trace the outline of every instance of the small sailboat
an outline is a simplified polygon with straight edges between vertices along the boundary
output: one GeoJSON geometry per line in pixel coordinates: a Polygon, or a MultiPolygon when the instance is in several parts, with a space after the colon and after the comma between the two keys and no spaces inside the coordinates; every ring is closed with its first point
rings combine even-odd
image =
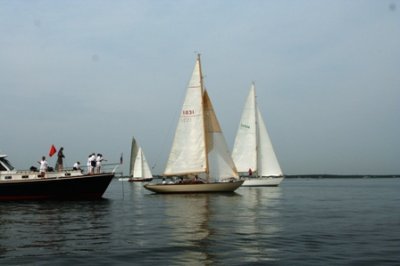
{"type": "Polygon", "coordinates": [[[237,133],[232,153],[232,157],[241,176],[245,181],[242,186],[278,186],[284,178],[282,171],[273,148],[272,143],[268,134],[267,129],[256,101],[255,84],[252,83],[242,114],[237,133]]]}
{"type": "Polygon", "coordinates": [[[208,94],[203,85],[203,81],[200,58],[199,54],[188,86],[179,121],[176,130],[173,143],[163,176],[172,177],[179,181],[162,184],[146,184],[144,187],[149,190],[158,193],[188,193],[211,192],[232,192],[238,188],[244,181],[239,180],[239,176],[230,154],[224,137],[208,94]]]}
{"type": "Polygon", "coordinates": [[[148,182],[152,180],[153,178],[151,171],[146,159],[142,148],[135,139],[133,136],[132,140],[131,151],[130,172],[130,176],[128,180],[130,182],[148,182]]]}

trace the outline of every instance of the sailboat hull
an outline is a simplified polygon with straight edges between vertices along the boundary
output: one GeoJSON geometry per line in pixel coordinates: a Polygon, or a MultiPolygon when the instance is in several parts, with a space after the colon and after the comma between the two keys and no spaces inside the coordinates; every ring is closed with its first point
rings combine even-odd
{"type": "Polygon", "coordinates": [[[278,176],[280,177],[245,177],[241,179],[245,181],[244,182],[242,186],[247,187],[274,187],[279,186],[279,185],[282,181],[285,178],[282,176],[278,176]]]}
{"type": "Polygon", "coordinates": [[[240,180],[241,181],[227,182],[206,183],[186,184],[148,184],[144,185],[145,188],[153,192],[158,193],[202,193],[225,192],[233,192],[242,185],[244,181],[240,180]]]}
{"type": "Polygon", "coordinates": [[[135,177],[131,177],[127,180],[130,182],[149,182],[153,180],[153,178],[145,178],[135,177]]]}

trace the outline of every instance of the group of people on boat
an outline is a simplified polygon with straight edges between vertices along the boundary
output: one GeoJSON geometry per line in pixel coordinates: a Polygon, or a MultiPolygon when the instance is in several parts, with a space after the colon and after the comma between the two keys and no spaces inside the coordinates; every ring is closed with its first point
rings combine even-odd
{"type": "Polygon", "coordinates": [[[200,179],[198,175],[193,175],[195,176],[188,176],[182,177],[182,176],[178,178],[175,182],[167,182],[166,178],[164,177],[163,176],[162,183],[163,184],[171,184],[169,183],[176,184],[199,184],[204,183],[204,180],[200,179]]]}
{"type": "Polygon", "coordinates": [[[93,174],[102,172],[101,171],[101,166],[103,161],[107,161],[103,158],[103,155],[99,153],[97,153],[97,157],[95,153],[93,153],[88,156],[87,165],[87,170],[88,174],[93,174]]]}
{"type": "MultiPolygon", "coordinates": [[[[49,167],[49,165],[47,161],[45,156],[42,156],[41,160],[39,161],[38,162],[40,166],[39,167],[40,177],[45,177],[46,172],[51,171],[53,171],[53,168],[49,167]]],[[[63,151],[64,149],[65,148],[61,147],[57,154],[57,159],[55,167],[55,169],[59,172],[63,171],[63,158],[65,158],[63,151]]],[[[35,167],[31,167],[31,170],[35,170],[35,167]]]]}
{"type": "MultiPolygon", "coordinates": [[[[93,153],[89,155],[87,165],[87,173],[90,174],[100,173],[101,171],[101,166],[103,161],[107,161],[103,158],[103,154],[97,153],[97,154],[93,153]]],[[[39,176],[41,177],[45,177],[46,173],[46,172],[50,172],[54,171],[52,167],[49,166],[49,164],[46,159],[46,156],[42,156],[41,160],[37,162],[40,164],[39,169],[39,176]]],[[[65,148],[61,147],[57,154],[57,159],[55,167],[56,171],[60,172],[64,170],[63,160],[65,157],[63,150],[65,148]]],[[[81,165],[79,161],[76,161],[73,166],[73,170],[77,170],[84,171],[81,169],[81,165]]],[[[37,171],[37,167],[31,167],[32,172],[33,171],[37,171]]]]}

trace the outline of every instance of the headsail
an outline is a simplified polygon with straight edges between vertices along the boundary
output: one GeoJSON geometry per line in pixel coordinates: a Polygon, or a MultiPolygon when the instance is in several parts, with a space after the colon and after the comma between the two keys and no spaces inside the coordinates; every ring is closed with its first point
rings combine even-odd
{"type": "Polygon", "coordinates": [[[205,89],[204,96],[204,102],[206,133],[207,144],[209,172],[209,178],[216,180],[235,177],[239,178],[236,168],[231,156],[223,134],[215,113],[212,104],[208,95],[207,91],[205,89]]]}
{"type": "Polygon", "coordinates": [[[257,117],[259,134],[258,159],[258,170],[257,172],[258,176],[282,176],[283,174],[275,153],[266,127],[260,111],[257,106],[257,117]]]}

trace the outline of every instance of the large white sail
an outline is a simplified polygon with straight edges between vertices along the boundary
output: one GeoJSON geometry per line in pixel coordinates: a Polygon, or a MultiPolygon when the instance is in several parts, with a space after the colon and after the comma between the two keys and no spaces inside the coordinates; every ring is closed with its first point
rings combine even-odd
{"type": "Polygon", "coordinates": [[[130,167],[130,168],[129,172],[132,177],[135,165],[136,159],[139,149],[139,147],[137,143],[135,138],[133,137],[132,136],[131,150],[130,167]]]}
{"type": "Polygon", "coordinates": [[[141,147],[139,147],[139,150],[135,160],[134,169],[132,174],[133,178],[142,178],[149,179],[153,177],[151,171],[141,147]]]}
{"type": "Polygon", "coordinates": [[[222,180],[225,178],[233,178],[231,177],[239,178],[235,165],[231,157],[228,147],[215,113],[212,104],[208,95],[207,91],[205,89],[204,96],[204,108],[205,116],[206,136],[207,142],[208,160],[209,178],[217,181],[222,180]]]}
{"type": "Polygon", "coordinates": [[[181,175],[205,172],[207,167],[206,156],[205,137],[203,111],[203,97],[202,78],[200,61],[200,57],[198,57],[189,83],[175,134],[173,143],[164,174],[167,175],[181,175]]]}
{"type": "Polygon", "coordinates": [[[283,175],[269,136],[267,130],[266,126],[256,102],[255,86],[253,82],[251,86],[243,111],[236,137],[232,154],[232,157],[239,172],[247,172],[249,168],[259,176],[281,176],[283,175]]]}
{"type": "Polygon", "coordinates": [[[152,174],[150,168],[146,159],[142,148],[138,145],[137,141],[133,138],[132,141],[131,153],[130,174],[133,178],[145,178],[149,179],[152,178],[152,174]]]}
{"type": "Polygon", "coordinates": [[[258,165],[257,176],[282,176],[283,174],[274,151],[273,146],[268,133],[263,119],[260,111],[257,106],[257,118],[258,124],[259,134],[258,159],[258,165]]]}
{"type": "Polygon", "coordinates": [[[254,84],[252,84],[244,106],[242,114],[236,136],[232,153],[232,157],[239,172],[246,172],[250,169],[253,171],[257,171],[258,167],[257,162],[257,137],[258,132],[256,124],[256,110],[255,89],[254,84]]]}

